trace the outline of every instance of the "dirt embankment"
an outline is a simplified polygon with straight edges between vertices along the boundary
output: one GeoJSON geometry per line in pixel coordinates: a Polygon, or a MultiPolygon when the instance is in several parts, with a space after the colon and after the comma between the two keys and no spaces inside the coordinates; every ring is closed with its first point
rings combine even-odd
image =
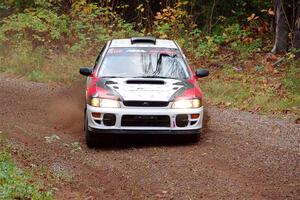
{"type": "Polygon", "coordinates": [[[33,83],[0,75],[0,129],[10,140],[16,161],[25,168],[33,169],[39,179],[43,179],[48,185],[54,189],[57,199],[205,199],[298,199],[300,195],[300,125],[286,120],[279,120],[239,111],[210,107],[210,116],[209,129],[203,134],[200,142],[194,145],[182,143],[177,138],[171,137],[144,136],[140,137],[116,137],[107,148],[89,149],[85,147],[82,128],[82,108],[84,97],[83,83],[77,83],[72,86],[61,86],[33,83]]]}

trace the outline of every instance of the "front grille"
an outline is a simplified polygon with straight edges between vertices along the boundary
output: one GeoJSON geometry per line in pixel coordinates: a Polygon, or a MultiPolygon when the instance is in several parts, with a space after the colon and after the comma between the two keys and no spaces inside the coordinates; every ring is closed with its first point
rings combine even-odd
{"type": "Polygon", "coordinates": [[[122,117],[121,126],[128,127],[170,127],[170,120],[169,116],[161,115],[123,115],[122,117]]]}
{"type": "Polygon", "coordinates": [[[169,102],[163,101],[123,101],[123,103],[125,106],[132,107],[164,107],[168,106],[169,102]]]}

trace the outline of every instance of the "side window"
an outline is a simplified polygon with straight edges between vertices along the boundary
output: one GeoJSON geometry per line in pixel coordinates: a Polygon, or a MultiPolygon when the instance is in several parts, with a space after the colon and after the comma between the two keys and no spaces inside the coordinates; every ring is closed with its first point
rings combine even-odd
{"type": "Polygon", "coordinates": [[[94,71],[97,65],[100,61],[103,53],[107,45],[107,43],[101,50],[97,57],[94,65],[93,69],[94,71]]]}

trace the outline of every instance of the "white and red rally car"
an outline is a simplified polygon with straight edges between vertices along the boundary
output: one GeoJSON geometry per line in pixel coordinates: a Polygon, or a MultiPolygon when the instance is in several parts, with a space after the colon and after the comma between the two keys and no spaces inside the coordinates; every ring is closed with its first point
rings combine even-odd
{"type": "Polygon", "coordinates": [[[107,43],[98,56],[94,67],[90,68],[80,68],[80,74],[87,76],[85,119],[86,142],[88,147],[94,147],[97,143],[95,136],[110,134],[182,134],[186,135],[195,141],[198,141],[201,127],[202,129],[204,108],[202,102],[202,93],[197,84],[197,78],[204,77],[210,73],[207,70],[199,69],[194,72],[190,68],[182,51],[175,41],[163,39],[158,39],[150,37],[138,37],[126,39],[113,39],[107,43]]]}

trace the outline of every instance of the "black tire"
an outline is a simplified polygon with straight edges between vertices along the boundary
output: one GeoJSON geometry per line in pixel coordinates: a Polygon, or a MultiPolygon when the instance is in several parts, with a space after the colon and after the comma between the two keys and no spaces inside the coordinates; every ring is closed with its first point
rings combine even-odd
{"type": "Polygon", "coordinates": [[[85,116],[85,133],[86,145],[90,148],[95,148],[97,145],[97,139],[95,133],[88,130],[87,116],[86,118],[85,116]]]}

